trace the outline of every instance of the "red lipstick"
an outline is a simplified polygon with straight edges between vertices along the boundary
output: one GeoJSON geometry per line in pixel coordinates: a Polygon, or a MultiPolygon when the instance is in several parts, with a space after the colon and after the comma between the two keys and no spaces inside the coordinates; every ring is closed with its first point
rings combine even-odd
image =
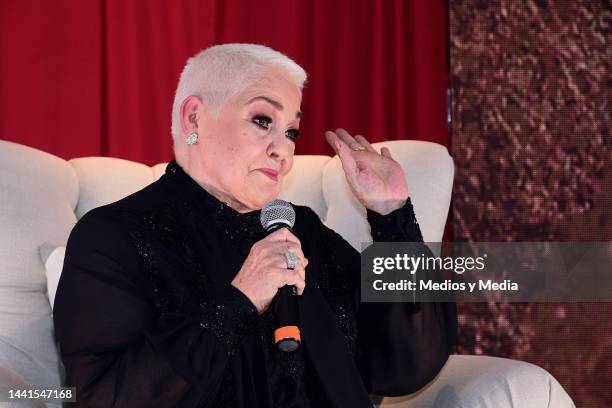
{"type": "Polygon", "coordinates": [[[278,177],[278,172],[275,170],[267,168],[260,168],[258,170],[270,178],[275,181],[277,181],[278,177]]]}

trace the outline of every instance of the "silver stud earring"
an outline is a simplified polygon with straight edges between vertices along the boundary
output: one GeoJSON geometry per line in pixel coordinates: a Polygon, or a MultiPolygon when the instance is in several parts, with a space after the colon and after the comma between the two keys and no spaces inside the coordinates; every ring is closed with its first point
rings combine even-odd
{"type": "Polygon", "coordinates": [[[198,134],[197,132],[193,132],[187,136],[186,141],[188,145],[193,145],[197,143],[198,139],[198,134]]]}

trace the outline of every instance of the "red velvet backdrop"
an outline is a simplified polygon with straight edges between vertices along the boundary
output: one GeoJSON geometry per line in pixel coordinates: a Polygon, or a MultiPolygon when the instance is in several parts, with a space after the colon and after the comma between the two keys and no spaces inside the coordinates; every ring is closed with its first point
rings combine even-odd
{"type": "Polygon", "coordinates": [[[323,137],[324,130],[342,127],[376,141],[394,139],[418,139],[447,144],[445,115],[446,59],[445,0],[334,0],[182,0],[178,1],[158,0],[2,0],[0,6],[0,138],[32,146],[65,158],[93,155],[108,155],[152,164],[172,158],[170,130],[171,105],[178,77],[187,58],[210,45],[228,42],[252,42],[265,44],[287,54],[303,66],[309,75],[303,103],[302,137],[297,146],[297,154],[332,154],[323,137]]]}

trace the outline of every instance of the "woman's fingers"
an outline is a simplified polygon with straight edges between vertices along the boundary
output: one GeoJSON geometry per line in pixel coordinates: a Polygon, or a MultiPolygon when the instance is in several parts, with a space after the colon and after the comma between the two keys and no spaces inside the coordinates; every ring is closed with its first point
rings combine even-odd
{"type": "MultiPolygon", "coordinates": [[[[300,249],[296,249],[291,251],[298,257],[298,261],[293,269],[296,270],[300,270],[305,278],[305,269],[309,262],[308,260],[300,249]]],[[[288,269],[287,261],[285,253],[281,253],[278,258],[278,262],[274,264],[277,267],[288,269]]]]}
{"type": "Polygon", "coordinates": [[[302,244],[291,242],[292,241],[288,241],[286,242],[278,243],[277,246],[280,252],[283,256],[289,251],[293,252],[294,254],[298,256],[299,259],[303,259],[305,256],[302,250],[301,245],[302,244]]]}
{"type": "Polygon", "coordinates": [[[338,143],[338,155],[341,161],[342,166],[349,182],[349,183],[354,184],[358,171],[357,164],[355,160],[352,155],[352,152],[346,143],[340,140],[338,143]]]}
{"type": "MultiPolygon", "coordinates": [[[[275,285],[279,288],[285,285],[294,285],[298,289],[305,286],[306,273],[305,269],[309,262],[302,251],[300,246],[292,242],[285,242],[276,244],[274,249],[275,255],[269,261],[269,267],[279,271],[277,284],[275,285]],[[298,258],[298,262],[292,270],[288,268],[286,254],[287,250],[293,252],[298,258]],[[295,280],[297,276],[302,281],[297,283],[296,285],[295,280]]],[[[301,294],[300,289],[297,294],[301,294]]]]}
{"type": "Polygon", "coordinates": [[[302,294],[304,290],[306,285],[305,280],[305,272],[301,266],[293,270],[286,270],[286,272],[289,276],[287,278],[287,282],[286,284],[295,286],[297,294],[300,295],[302,294]]]}
{"type": "Polygon", "coordinates": [[[328,142],[337,154],[339,154],[339,142],[341,142],[348,146],[352,151],[362,151],[359,149],[363,148],[367,151],[379,154],[379,152],[369,143],[365,137],[361,135],[351,136],[345,129],[339,128],[334,132],[330,131],[326,131],[325,136],[328,142]]]}
{"type": "Polygon", "coordinates": [[[279,289],[286,285],[295,286],[298,294],[301,295],[306,285],[305,280],[305,274],[297,268],[293,270],[289,269],[284,269],[278,268],[276,272],[275,286],[279,289]]]}
{"type": "MultiPolygon", "coordinates": [[[[268,263],[269,267],[279,270],[281,273],[278,284],[281,284],[280,288],[286,284],[293,284],[291,283],[286,283],[283,279],[293,276],[297,273],[301,280],[305,281],[305,269],[309,262],[302,250],[300,242],[296,238],[296,242],[290,240],[286,241],[279,240],[270,242],[267,249],[269,258],[268,263]],[[286,255],[289,251],[293,252],[297,256],[298,260],[297,263],[293,269],[289,269],[286,255]]],[[[292,235],[286,235],[289,237],[296,237],[288,231],[287,232],[292,235]]],[[[280,238],[285,235],[279,234],[280,238]]]]}
{"type": "Polygon", "coordinates": [[[357,135],[353,138],[362,146],[365,147],[367,151],[372,152],[378,154],[378,153],[368,141],[361,135],[357,135]]]}
{"type": "Polygon", "coordinates": [[[345,130],[341,128],[339,128],[335,132],[339,139],[343,141],[350,149],[357,149],[360,147],[366,147],[364,146],[363,146],[345,130]]]}
{"type": "Polygon", "coordinates": [[[287,228],[280,228],[269,235],[263,240],[274,242],[279,241],[290,241],[299,244],[300,242],[298,238],[287,228]]]}
{"type": "Polygon", "coordinates": [[[335,133],[328,131],[324,134],[327,140],[339,157],[346,176],[349,183],[352,187],[357,184],[357,177],[359,170],[354,154],[359,154],[360,152],[351,149],[361,147],[368,150],[368,146],[363,146],[351,136],[343,129],[338,129],[335,133]]]}
{"type": "Polygon", "coordinates": [[[334,132],[330,131],[325,131],[325,136],[328,142],[337,154],[340,154],[340,150],[339,146],[344,143],[350,150],[358,148],[362,145],[352,137],[346,130],[342,129],[338,129],[334,132]]]}
{"type": "Polygon", "coordinates": [[[381,155],[384,157],[391,159],[393,159],[390,151],[387,147],[383,147],[381,150],[381,155]]]}
{"type": "Polygon", "coordinates": [[[339,139],[335,133],[330,131],[326,131],[324,135],[328,143],[332,148],[336,154],[339,154],[338,147],[338,143],[339,139]]]}
{"type": "Polygon", "coordinates": [[[334,150],[339,157],[345,171],[352,171],[356,170],[356,164],[354,159],[351,154],[351,150],[349,146],[346,142],[341,139],[338,134],[330,131],[326,131],[325,136],[327,140],[330,145],[334,150]]]}

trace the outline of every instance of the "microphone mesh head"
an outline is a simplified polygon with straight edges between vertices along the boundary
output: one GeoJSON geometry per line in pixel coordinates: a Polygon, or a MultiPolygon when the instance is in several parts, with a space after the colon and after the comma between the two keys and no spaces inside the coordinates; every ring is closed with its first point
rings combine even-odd
{"type": "Polygon", "coordinates": [[[295,211],[290,203],[286,201],[278,199],[275,199],[264,206],[260,215],[260,220],[263,227],[267,232],[272,226],[280,223],[284,224],[290,228],[293,228],[296,216],[295,211]]]}

